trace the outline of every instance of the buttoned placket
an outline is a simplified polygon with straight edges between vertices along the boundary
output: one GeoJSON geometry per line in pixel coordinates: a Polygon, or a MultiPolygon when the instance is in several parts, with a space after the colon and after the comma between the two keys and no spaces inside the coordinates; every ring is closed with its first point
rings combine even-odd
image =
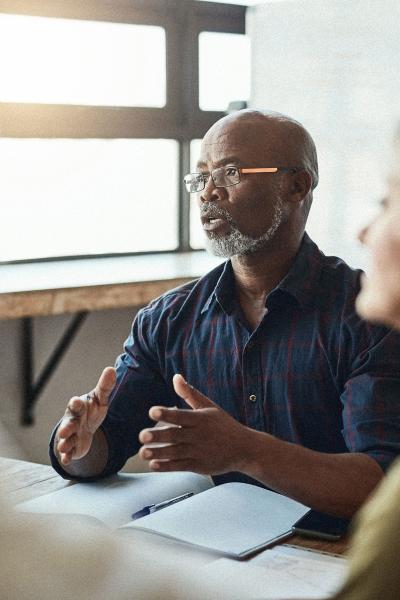
{"type": "Polygon", "coordinates": [[[243,389],[243,396],[248,426],[259,431],[266,431],[267,422],[266,424],[267,415],[265,414],[264,407],[265,402],[264,393],[263,368],[261,363],[260,344],[260,336],[265,335],[267,312],[261,323],[251,335],[243,350],[242,357],[243,389]]]}

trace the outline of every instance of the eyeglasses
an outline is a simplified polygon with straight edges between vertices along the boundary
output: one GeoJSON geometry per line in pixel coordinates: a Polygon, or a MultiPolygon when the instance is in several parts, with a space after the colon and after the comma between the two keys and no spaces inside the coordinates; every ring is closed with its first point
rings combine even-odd
{"type": "Polygon", "coordinates": [[[217,187],[229,187],[239,184],[241,180],[241,174],[270,173],[284,172],[293,174],[305,168],[303,167],[275,167],[253,168],[240,168],[234,165],[228,165],[213,170],[207,174],[199,172],[187,174],[184,178],[184,182],[189,193],[196,193],[202,191],[205,187],[210,176],[216,188],[217,187]]]}

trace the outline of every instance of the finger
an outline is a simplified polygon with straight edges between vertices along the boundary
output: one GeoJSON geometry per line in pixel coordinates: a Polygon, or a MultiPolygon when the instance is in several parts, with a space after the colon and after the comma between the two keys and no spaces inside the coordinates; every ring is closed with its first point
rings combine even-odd
{"type": "Polygon", "coordinates": [[[75,417],[69,416],[65,416],[62,420],[59,426],[57,433],[58,438],[68,438],[72,435],[78,432],[80,425],[79,420],[75,417]]]}
{"type": "Polygon", "coordinates": [[[60,454],[60,463],[66,466],[71,463],[73,459],[73,455],[72,452],[70,453],[64,453],[60,454]]]}
{"type": "Polygon", "coordinates": [[[164,472],[171,471],[192,471],[196,472],[196,467],[194,461],[187,459],[185,460],[150,460],[149,465],[150,469],[154,471],[164,472]]]}
{"type": "Polygon", "coordinates": [[[196,419],[198,416],[193,413],[193,411],[184,409],[169,408],[160,406],[153,406],[149,411],[149,417],[155,421],[161,421],[175,425],[179,426],[190,427],[195,425],[196,419]]]}
{"type": "Polygon", "coordinates": [[[186,432],[184,428],[178,427],[174,427],[166,426],[164,427],[158,427],[146,429],[142,430],[139,435],[139,441],[144,444],[153,443],[151,442],[160,443],[180,443],[185,441],[186,436],[186,432]]]}
{"type": "Polygon", "coordinates": [[[101,405],[107,406],[108,404],[109,397],[115,385],[116,381],[116,370],[112,367],[106,367],[103,371],[94,390],[94,393],[100,404],[101,405]]]}
{"type": "Polygon", "coordinates": [[[188,448],[190,448],[186,445],[180,444],[176,444],[174,445],[166,445],[159,447],[148,447],[144,446],[140,449],[139,454],[142,459],[147,460],[155,459],[170,460],[182,460],[187,458],[188,448]]]}
{"type": "Polygon", "coordinates": [[[192,386],[188,384],[185,380],[181,374],[175,374],[173,378],[173,382],[174,388],[176,392],[180,397],[184,399],[186,403],[194,409],[208,408],[216,406],[214,402],[192,386]]]}
{"type": "Polygon", "coordinates": [[[70,418],[79,418],[85,413],[86,409],[86,402],[79,397],[72,397],[68,403],[65,415],[70,418]]]}
{"type": "Polygon", "coordinates": [[[62,438],[60,437],[57,445],[57,449],[60,454],[67,454],[73,451],[76,445],[77,441],[77,436],[78,435],[74,434],[67,438],[62,438]]]}

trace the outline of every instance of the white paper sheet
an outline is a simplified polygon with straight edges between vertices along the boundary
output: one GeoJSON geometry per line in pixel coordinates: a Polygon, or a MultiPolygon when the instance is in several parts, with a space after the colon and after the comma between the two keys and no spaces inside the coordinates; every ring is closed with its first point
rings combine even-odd
{"type": "Polygon", "coordinates": [[[147,505],[164,501],[188,492],[200,493],[214,485],[209,478],[192,473],[175,472],[165,473],[120,474],[98,482],[77,484],[17,505],[17,509],[26,512],[57,514],[79,514],[94,517],[113,529],[121,526],[130,522],[132,514],[147,505]]]}
{"type": "Polygon", "coordinates": [[[344,579],[347,571],[347,563],[346,559],[298,548],[283,545],[272,549],[266,550],[260,554],[244,563],[224,558],[203,567],[202,572],[211,585],[214,580],[217,589],[221,588],[220,581],[227,581],[226,590],[213,596],[213,600],[222,599],[227,592],[231,600],[247,598],[269,600],[299,600],[303,598],[308,600],[328,598],[336,591],[344,579]]]}
{"type": "Polygon", "coordinates": [[[237,482],[233,482],[214,487],[168,508],[154,513],[130,523],[129,527],[148,530],[198,546],[208,548],[221,553],[242,557],[260,546],[265,546],[285,535],[290,534],[292,525],[310,509],[306,506],[291,499],[261,487],[237,482]]]}

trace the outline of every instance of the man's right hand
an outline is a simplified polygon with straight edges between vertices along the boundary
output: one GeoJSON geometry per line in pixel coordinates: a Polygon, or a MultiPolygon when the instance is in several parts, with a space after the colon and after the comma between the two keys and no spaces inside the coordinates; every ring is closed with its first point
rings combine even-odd
{"type": "Polygon", "coordinates": [[[110,367],[106,367],[102,373],[96,386],[91,392],[79,397],[78,396],[72,397],[68,403],[67,408],[59,426],[57,433],[57,437],[56,448],[61,464],[66,465],[70,464],[72,460],[77,460],[82,458],[89,452],[92,442],[94,434],[105,418],[108,410],[108,402],[110,394],[116,383],[116,373],[114,368],[110,367]]]}

